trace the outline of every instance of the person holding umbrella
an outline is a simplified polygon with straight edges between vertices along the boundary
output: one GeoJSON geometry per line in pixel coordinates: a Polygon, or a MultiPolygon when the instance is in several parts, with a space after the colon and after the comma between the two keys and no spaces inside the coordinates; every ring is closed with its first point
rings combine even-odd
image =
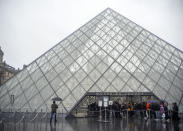
{"type": "Polygon", "coordinates": [[[51,106],[51,114],[50,123],[52,123],[53,116],[55,115],[55,124],[57,120],[56,119],[56,113],[58,106],[53,99],[53,104],[51,106]]]}

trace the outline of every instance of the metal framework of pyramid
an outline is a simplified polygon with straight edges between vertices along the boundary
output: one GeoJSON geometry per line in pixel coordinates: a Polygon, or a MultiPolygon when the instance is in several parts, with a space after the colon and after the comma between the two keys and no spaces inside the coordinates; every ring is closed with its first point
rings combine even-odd
{"type": "Polygon", "coordinates": [[[51,98],[58,96],[62,98],[63,102],[59,106],[59,110],[62,109],[65,113],[69,113],[72,109],[86,93],[91,92],[153,92],[159,99],[164,100],[170,103],[177,102],[179,109],[183,113],[183,53],[178,49],[158,37],[145,29],[109,8],[108,8],[102,12],[56,45],[30,64],[24,69],[0,87],[0,109],[7,112],[12,106],[10,99],[13,94],[15,101],[13,107],[15,110],[28,111],[32,112],[36,110],[50,111],[50,107],[52,103],[51,98]]]}

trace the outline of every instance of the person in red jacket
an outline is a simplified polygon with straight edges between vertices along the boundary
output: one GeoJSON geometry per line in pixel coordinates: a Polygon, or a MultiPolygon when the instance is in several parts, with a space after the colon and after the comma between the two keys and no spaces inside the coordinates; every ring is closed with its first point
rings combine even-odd
{"type": "Polygon", "coordinates": [[[150,111],[150,102],[147,102],[146,105],[146,116],[145,120],[147,120],[149,117],[150,112],[149,114],[150,111]]]}

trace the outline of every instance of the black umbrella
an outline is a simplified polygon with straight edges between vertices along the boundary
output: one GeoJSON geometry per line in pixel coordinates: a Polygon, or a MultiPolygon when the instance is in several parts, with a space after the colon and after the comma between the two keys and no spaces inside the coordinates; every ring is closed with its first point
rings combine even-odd
{"type": "Polygon", "coordinates": [[[53,100],[51,101],[61,101],[63,100],[59,97],[55,97],[51,99],[53,100]]]}

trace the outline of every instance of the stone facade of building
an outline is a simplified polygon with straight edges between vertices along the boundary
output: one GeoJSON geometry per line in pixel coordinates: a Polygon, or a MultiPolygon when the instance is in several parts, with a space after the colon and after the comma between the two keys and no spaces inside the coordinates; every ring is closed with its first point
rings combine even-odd
{"type": "Polygon", "coordinates": [[[2,50],[1,51],[1,46],[0,48],[0,85],[1,85],[7,80],[17,73],[19,70],[17,70],[13,67],[9,65],[4,61],[3,60],[3,56],[4,54],[2,50]]]}

